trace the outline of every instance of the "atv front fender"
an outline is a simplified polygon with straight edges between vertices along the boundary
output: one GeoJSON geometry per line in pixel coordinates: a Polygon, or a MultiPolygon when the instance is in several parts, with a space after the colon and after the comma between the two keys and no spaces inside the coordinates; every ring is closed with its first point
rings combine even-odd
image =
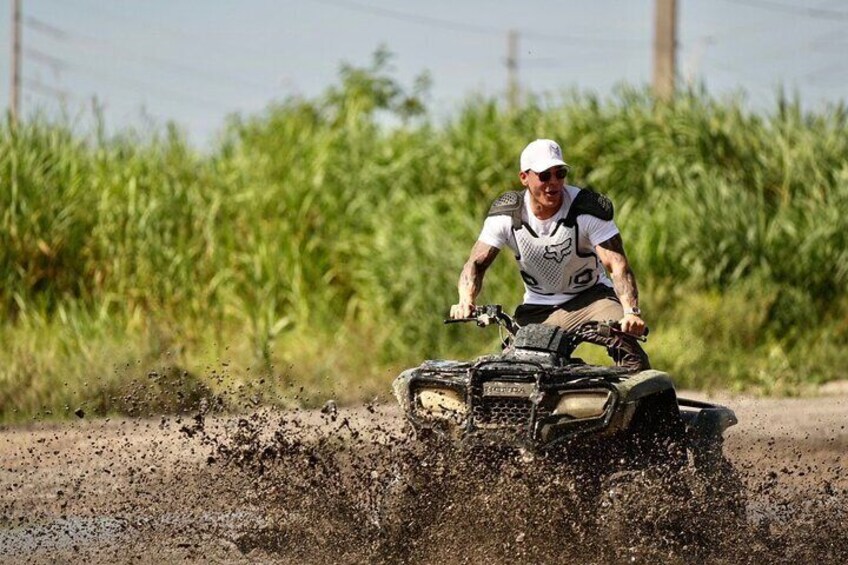
{"type": "Polygon", "coordinates": [[[412,368],[404,371],[397,377],[393,381],[392,386],[394,394],[405,415],[410,415],[412,412],[409,390],[409,386],[410,380],[420,372],[418,368],[412,368]]]}
{"type": "Polygon", "coordinates": [[[612,433],[628,429],[640,403],[649,398],[667,397],[667,401],[674,405],[667,408],[677,414],[676,394],[672,380],[667,373],[655,370],[646,370],[626,377],[614,384],[619,396],[620,407],[612,419],[606,433],[612,433]]]}
{"type": "Polygon", "coordinates": [[[668,373],[655,370],[646,370],[624,378],[619,382],[615,384],[615,388],[618,389],[620,401],[624,403],[629,403],[638,401],[645,397],[675,388],[668,373]]]}

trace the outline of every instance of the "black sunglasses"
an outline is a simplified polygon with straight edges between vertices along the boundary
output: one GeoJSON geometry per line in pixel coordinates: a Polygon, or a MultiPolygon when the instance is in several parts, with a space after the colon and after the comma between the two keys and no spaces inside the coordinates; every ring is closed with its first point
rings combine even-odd
{"type": "MultiPolygon", "coordinates": [[[[546,182],[550,180],[552,173],[550,170],[547,170],[536,174],[541,182],[546,182]]],[[[566,178],[568,172],[568,168],[559,168],[552,174],[555,174],[557,179],[561,180],[566,178]]]]}

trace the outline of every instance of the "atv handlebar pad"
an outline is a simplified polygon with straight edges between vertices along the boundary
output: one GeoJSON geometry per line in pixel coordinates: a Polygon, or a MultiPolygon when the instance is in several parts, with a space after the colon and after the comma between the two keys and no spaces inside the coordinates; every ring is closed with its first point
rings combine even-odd
{"type": "Polygon", "coordinates": [[[528,349],[534,349],[558,353],[566,358],[569,357],[575,346],[573,342],[563,329],[557,326],[540,324],[529,324],[518,329],[515,338],[514,344],[517,348],[528,349]]]}

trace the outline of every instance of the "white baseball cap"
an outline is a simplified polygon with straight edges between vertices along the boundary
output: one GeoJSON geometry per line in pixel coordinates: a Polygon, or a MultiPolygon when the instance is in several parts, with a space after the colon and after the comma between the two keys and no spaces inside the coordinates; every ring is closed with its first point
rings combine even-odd
{"type": "Polygon", "coordinates": [[[548,139],[536,139],[525,147],[520,156],[520,171],[532,170],[535,172],[542,172],[556,166],[562,166],[570,168],[562,159],[562,151],[559,145],[555,141],[548,139]]]}

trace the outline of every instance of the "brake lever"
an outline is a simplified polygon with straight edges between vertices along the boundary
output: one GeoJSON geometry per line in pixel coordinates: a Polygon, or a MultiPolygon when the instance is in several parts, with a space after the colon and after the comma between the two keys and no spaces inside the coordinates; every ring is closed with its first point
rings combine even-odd
{"type": "Polygon", "coordinates": [[[617,327],[616,326],[618,322],[610,323],[600,322],[597,331],[599,336],[604,337],[610,337],[613,335],[627,336],[641,342],[646,342],[649,329],[646,325],[644,332],[641,336],[637,336],[624,331],[617,327]]]}

